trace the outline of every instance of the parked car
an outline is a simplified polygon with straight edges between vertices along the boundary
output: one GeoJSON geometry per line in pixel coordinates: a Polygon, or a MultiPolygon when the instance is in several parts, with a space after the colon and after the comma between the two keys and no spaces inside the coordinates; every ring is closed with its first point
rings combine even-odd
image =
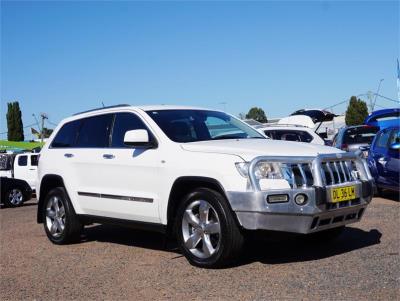
{"type": "MultiPolygon", "coordinates": [[[[366,125],[362,125],[358,126],[351,126],[340,129],[335,137],[333,141],[333,146],[340,149],[348,152],[352,152],[357,151],[364,147],[369,146],[374,138],[379,129],[378,127],[366,125]]],[[[368,155],[367,152],[364,152],[365,157],[368,155]]]]}
{"type": "Polygon", "coordinates": [[[390,109],[384,109],[375,111],[370,114],[365,120],[364,124],[373,126],[377,127],[382,130],[383,129],[387,127],[399,126],[400,122],[400,108],[394,108],[390,109]]]}
{"type": "Polygon", "coordinates": [[[399,125],[395,127],[389,127],[382,130],[377,134],[370,147],[368,158],[368,163],[373,177],[374,177],[379,193],[383,189],[387,189],[395,191],[400,191],[400,130],[399,125]]]}
{"type": "Polygon", "coordinates": [[[253,119],[244,119],[243,121],[254,128],[258,129],[259,128],[263,127],[264,125],[264,124],[260,122],[253,119]]]}
{"type": "Polygon", "coordinates": [[[28,183],[23,180],[5,177],[0,177],[0,184],[1,188],[0,189],[1,193],[0,195],[1,199],[1,203],[5,204],[8,207],[16,207],[20,206],[25,202],[31,199],[32,195],[32,190],[28,183]]]}
{"type": "Polygon", "coordinates": [[[56,244],[65,244],[79,239],[83,226],[92,223],[117,223],[155,230],[175,236],[182,252],[193,265],[204,267],[217,267],[226,265],[238,258],[247,231],[270,230],[308,234],[321,233],[320,239],[331,239],[340,234],[345,225],[359,221],[372,198],[373,179],[369,173],[366,161],[352,153],[347,153],[325,146],[268,139],[247,124],[232,116],[222,112],[188,107],[162,106],[135,107],[131,106],[117,106],[80,113],[62,121],[42,150],[38,170],[38,204],[37,221],[44,224],[44,230],[50,241],[56,244]]]}
{"type": "Polygon", "coordinates": [[[4,154],[0,154],[0,176],[5,177],[9,177],[26,181],[30,186],[34,192],[36,187],[37,169],[39,154],[37,153],[23,153],[15,155],[16,154],[6,154],[2,153],[4,154]]]}
{"type": "Polygon", "coordinates": [[[315,133],[313,129],[307,127],[301,126],[292,125],[276,124],[268,125],[258,129],[258,130],[266,135],[270,138],[276,140],[281,140],[301,142],[311,143],[323,145],[325,144],[324,140],[316,133],[315,133]]]}

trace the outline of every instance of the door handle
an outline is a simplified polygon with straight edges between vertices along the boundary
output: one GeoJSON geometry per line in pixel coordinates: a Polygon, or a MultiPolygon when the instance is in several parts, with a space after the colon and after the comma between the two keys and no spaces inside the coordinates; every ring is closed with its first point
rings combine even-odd
{"type": "Polygon", "coordinates": [[[70,153],[66,153],[65,152],[64,157],[68,158],[72,158],[74,155],[70,153]]]}
{"type": "Polygon", "coordinates": [[[111,154],[103,154],[103,158],[106,159],[111,159],[115,158],[115,156],[111,154]]]}

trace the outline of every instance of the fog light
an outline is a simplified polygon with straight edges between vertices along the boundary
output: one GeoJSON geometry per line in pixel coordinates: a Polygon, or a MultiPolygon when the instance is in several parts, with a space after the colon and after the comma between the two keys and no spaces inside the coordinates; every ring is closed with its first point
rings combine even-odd
{"type": "Polygon", "coordinates": [[[278,194],[274,195],[268,195],[267,200],[268,203],[277,203],[288,202],[288,195],[284,194],[278,194]]]}
{"type": "Polygon", "coordinates": [[[307,196],[304,194],[297,194],[295,197],[295,203],[298,205],[305,205],[307,202],[307,196]]]}

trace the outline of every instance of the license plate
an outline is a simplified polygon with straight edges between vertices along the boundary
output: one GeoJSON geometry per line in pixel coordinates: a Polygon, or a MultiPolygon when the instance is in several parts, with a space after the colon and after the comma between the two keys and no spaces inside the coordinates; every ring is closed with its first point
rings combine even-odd
{"type": "Polygon", "coordinates": [[[335,203],[345,201],[351,200],[356,198],[355,187],[356,186],[348,186],[344,187],[334,188],[331,190],[331,202],[335,203]]]}

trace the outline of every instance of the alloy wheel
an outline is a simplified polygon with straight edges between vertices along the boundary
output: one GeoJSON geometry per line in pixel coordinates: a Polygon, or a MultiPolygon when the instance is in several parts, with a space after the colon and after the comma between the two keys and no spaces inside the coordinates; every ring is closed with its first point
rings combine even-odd
{"type": "Polygon", "coordinates": [[[64,205],[60,198],[56,196],[52,196],[49,200],[46,207],[46,225],[51,235],[56,238],[61,236],[65,228],[65,220],[66,218],[64,205]]]}
{"type": "Polygon", "coordinates": [[[187,206],[182,218],[182,228],[183,240],[186,247],[192,254],[199,258],[205,259],[210,257],[219,249],[221,238],[221,231],[219,218],[217,213],[210,203],[204,200],[195,200],[187,206]]]}

